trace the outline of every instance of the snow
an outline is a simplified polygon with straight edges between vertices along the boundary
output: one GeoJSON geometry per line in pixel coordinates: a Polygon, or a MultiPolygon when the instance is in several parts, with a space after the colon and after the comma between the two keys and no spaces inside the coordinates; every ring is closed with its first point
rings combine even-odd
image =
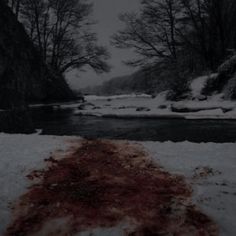
{"type": "MultiPolygon", "coordinates": [[[[221,232],[220,236],[236,236],[236,231],[235,219],[236,217],[236,162],[235,158],[236,148],[236,143],[217,144],[213,143],[202,143],[198,144],[194,143],[186,142],[179,143],[167,142],[162,143],[158,142],[137,142],[142,145],[152,158],[156,162],[169,171],[176,174],[184,175],[193,188],[194,192],[194,199],[197,205],[217,222],[220,227],[221,232]],[[207,168],[212,169],[214,174],[205,177],[193,178],[196,173],[196,168],[207,168]]],[[[61,153],[62,156],[67,152],[73,140],[81,140],[73,137],[42,136],[36,134],[32,135],[16,135],[0,134],[0,183],[1,187],[0,200],[0,235],[1,235],[11,219],[11,214],[9,204],[13,202],[21,196],[27,189],[29,182],[25,176],[35,169],[38,169],[44,166],[44,159],[49,157],[52,152],[61,153]]],[[[105,229],[95,229],[90,232],[85,232],[79,235],[90,235],[91,232],[95,235],[120,235],[120,229],[128,226],[122,223],[117,228],[105,229]]]]}
{"type": "Polygon", "coordinates": [[[192,92],[192,96],[195,97],[199,96],[199,94],[200,96],[203,89],[206,84],[207,80],[214,78],[218,75],[216,74],[211,74],[207,76],[202,76],[197,78],[193,80],[190,86],[192,92]]]}
{"type": "Polygon", "coordinates": [[[129,118],[141,117],[144,118],[166,118],[199,119],[236,119],[236,102],[223,100],[219,94],[212,97],[205,101],[197,101],[187,100],[178,102],[166,101],[166,93],[168,92],[163,92],[155,98],[147,97],[143,96],[141,97],[135,96],[120,98],[115,97],[111,100],[110,97],[101,97],[103,98],[97,97],[86,97],[87,103],[84,104],[85,107],[81,109],[76,109],[80,106],[78,104],[74,106],[74,115],[84,115],[104,117],[129,118]],[[183,112],[178,111],[180,109],[190,110],[183,112]],[[173,108],[178,110],[173,112],[173,108]]]}
{"type": "Polygon", "coordinates": [[[0,236],[4,229],[9,222],[10,218],[9,203],[14,201],[25,191],[28,186],[28,180],[24,177],[32,171],[32,170],[40,168],[43,164],[43,160],[49,157],[50,153],[59,150],[65,150],[68,148],[69,144],[66,143],[66,138],[61,137],[45,136],[40,136],[36,134],[32,135],[16,135],[0,134],[0,184],[1,188],[0,199],[0,236]]]}
{"type": "MultiPolygon", "coordinates": [[[[236,119],[236,101],[224,100],[223,98],[224,94],[217,94],[207,97],[202,95],[202,91],[207,81],[207,80],[215,78],[218,74],[211,74],[199,77],[193,80],[190,86],[192,96],[192,100],[189,99],[178,102],[168,101],[166,99],[168,91],[165,91],[159,94],[153,99],[150,95],[142,94],[138,95],[134,94],[127,95],[107,96],[86,96],[85,99],[87,103],[85,103],[83,108],[79,107],[79,104],[73,104],[69,107],[74,109],[74,115],[84,115],[104,117],[127,118],[133,118],[137,117],[148,118],[162,118],[195,119],[236,119]]],[[[70,106],[61,106],[61,108],[67,108],[70,106]]]]}
{"type": "Polygon", "coordinates": [[[214,78],[218,74],[210,74],[212,75],[196,78],[191,84],[192,96],[192,100],[188,99],[179,102],[169,101],[166,99],[168,91],[161,92],[154,99],[152,96],[145,94],[132,94],[108,96],[97,96],[93,95],[85,96],[86,103],[80,101],[60,104],[60,103],[49,104],[43,105],[44,104],[31,105],[32,108],[43,107],[48,106],[53,109],[73,109],[75,115],[122,118],[151,118],[196,119],[227,119],[236,120],[236,101],[228,100],[223,99],[224,94],[217,94],[207,97],[200,94],[206,82],[209,78],[214,78]]]}
{"type": "Polygon", "coordinates": [[[112,99],[110,100],[119,99],[136,98],[151,98],[151,96],[146,94],[133,94],[135,93],[131,94],[118,95],[108,96],[102,96],[90,95],[86,96],[86,100],[89,101],[99,100],[103,100],[112,99]]]}
{"type": "Polygon", "coordinates": [[[151,142],[142,143],[149,152],[156,162],[162,165],[166,169],[173,173],[184,175],[194,188],[194,198],[197,205],[217,222],[220,227],[221,232],[220,233],[221,236],[232,236],[236,235],[236,226],[235,222],[236,214],[236,161],[235,157],[236,149],[236,144],[225,144],[203,143],[199,144],[186,142],[180,143],[164,142],[166,143],[151,142]],[[204,178],[193,179],[194,171],[197,167],[205,167],[212,168],[216,173],[215,175],[204,178]]]}

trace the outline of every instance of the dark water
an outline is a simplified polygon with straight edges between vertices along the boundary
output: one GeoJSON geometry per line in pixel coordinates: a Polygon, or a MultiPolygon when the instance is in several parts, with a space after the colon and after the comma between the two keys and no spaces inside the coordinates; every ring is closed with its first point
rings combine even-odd
{"type": "Polygon", "coordinates": [[[224,120],[191,120],[169,119],[141,119],[139,118],[131,119],[102,118],[89,116],[79,116],[73,115],[73,111],[69,109],[65,110],[59,110],[55,111],[48,109],[34,109],[32,112],[34,121],[37,128],[42,129],[44,135],[70,135],[81,136],[87,138],[99,138],[122,139],[141,141],[168,141],[168,140],[176,142],[182,141],[201,142],[218,142],[216,143],[232,142],[236,142],[236,121],[224,120]]]}

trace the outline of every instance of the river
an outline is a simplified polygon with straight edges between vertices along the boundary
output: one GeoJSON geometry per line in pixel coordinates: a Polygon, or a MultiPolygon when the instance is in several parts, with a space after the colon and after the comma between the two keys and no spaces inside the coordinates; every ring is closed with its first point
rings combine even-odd
{"type": "Polygon", "coordinates": [[[137,141],[174,141],[172,142],[188,141],[200,143],[201,142],[213,142],[217,143],[236,142],[236,121],[230,120],[196,120],[174,119],[146,119],[142,118],[128,119],[104,118],[91,116],[78,116],[74,115],[73,110],[69,109],[52,110],[43,108],[32,109],[33,120],[37,129],[41,129],[43,135],[60,135],[79,136],[91,139],[97,138],[114,139],[125,139],[137,141]]]}

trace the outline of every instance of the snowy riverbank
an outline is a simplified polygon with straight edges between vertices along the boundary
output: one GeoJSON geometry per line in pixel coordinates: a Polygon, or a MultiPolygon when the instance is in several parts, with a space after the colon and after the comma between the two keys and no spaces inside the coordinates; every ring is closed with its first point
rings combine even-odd
{"type": "MultiPolygon", "coordinates": [[[[220,144],[209,143],[203,144],[195,144],[187,142],[180,143],[164,142],[166,143],[152,142],[143,142],[137,144],[144,147],[154,161],[172,173],[176,174],[184,175],[189,183],[191,184],[194,190],[194,202],[219,225],[222,236],[232,236],[236,235],[236,227],[234,222],[236,215],[236,164],[235,159],[236,143],[220,144]]],[[[79,138],[31,135],[14,135],[0,134],[0,183],[2,188],[0,196],[0,233],[2,233],[10,221],[11,212],[8,204],[17,200],[27,189],[30,182],[25,176],[34,170],[44,167],[44,159],[49,157],[55,152],[63,157],[68,150],[70,146],[73,146],[73,142],[80,142],[79,138]]],[[[118,144],[124,141],[117,141],[118,144]]]]}
{"type": "Polygon", "coordinates": [[[198,101],[186,100],[178,102],[169,101],[165,99],[166,93],[161,93],[155,98],[145,94],[139,95],[132,94],[128,95],[108,96],[85,96],[86,103],[74,103],[62,104],[58,103],[45,105],[41,104],[35,105],[31,105],[31,108],[48,107],[55,109],[73,109],[75,115],[84,116],[110,117],[113,118],[153,118],[194,119],[223,119],[236,120],[236,101],[228,101],[221,99],[219,94],[204,101],[198,101]]]}
{"type": "MultiPolygon", "coordinates": [[[[82,105],[70,106],[71,107],[75,108],[75,115],[88,115],[104,117],[125,118],[133,118],[137,117],[150,118],[168,118],[191,119],[236,119],[236,102],[230,101],[221,100],[219,96],[213,97],[208,100],[204,101],[191,101],[189,100],[178,102],[167,101],[165,98],[165,93],[163,93],[154,98],[146,96],[117,97],[98,97],[92,96],[86,97],[87,103],[82,105]]],[[[62,106],[62,108],[70,107],[68,106],[62,106]]]]}
{"type": "Polygon", "coordinates": [[[34,105],[30,107],[50,106],[55,109],[65,109],[69,108],[74,109],[74,114],[84,116],[112,117],[113,118],[162,118],[185,119],[223,119],[236,120],[236,101],[229,100],[225,100],[225,94],[216,94],[209,96],[203,95],[203,90],[208,80],[217,76],[217,74],[211,74],[213,75],[199,77],[193,80],[190,86],[190,92],[184,96],[187,98],[177,102],[167,100],[169,91],[165,91],[160,93],[155,97],[145,94],[131,94],[107,96],[94,96],[96,95],[85,96],[85,102],[81,104],[81,102],[64,104],[34,105]]]}

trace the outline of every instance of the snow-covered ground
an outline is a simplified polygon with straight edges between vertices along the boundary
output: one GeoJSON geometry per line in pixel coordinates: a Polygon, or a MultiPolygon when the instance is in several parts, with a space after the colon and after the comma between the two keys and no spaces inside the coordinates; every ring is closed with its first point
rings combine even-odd
{"type": "Polygon", "coordinates": [[[104,96],[85,96],[86,102],[84,103],[79,102],[77,103],[70,102],[72,103],[59,104],[61,103],[42,105],[44,104],[33,105],[30,107],[40,107],[49,106],[55,109],[73,109],[75,115],[84,115],[104,117],[127,118],[133,118],[137,117],[148,118],[165,118],[200,119],[236,119],[236,101],[226,101],[222,99],[220,94],[211,97],[204,101],[200,101],[186,100],[178,102],[168,101],[166,99],[166,92],[164,92],[159,94],[156,98],[153,98],[149,95],[144,94],[140,95],[130,94],[130,95],[104,96]]]}
{"type": "Polygon", "coordinates": [[[223,99],[224,95],[222,94],[217,94],[208,97],[202,94],[205,86],[208,80],[216,78],[217,74],[210,74],[208,75],[199,77],[193,80],[190,86],[191,93],[188,99],[179,102],[167,101],[166,96],[168,91],[160,93],[154,98],[146,94],[134,95],[136,94],[111,96],[106,97],[104,96],[88,96],[84,98],[88,101],[84,105],[76,104],[64,105],[60,108],[71,108],[75,109],[75,114],[80,115],[87,115],[123,118],[136,117],[170,118],[197,119],[236,119],[236,101],[227,101],[223,99]]]}
{"type": "Polygon", "coordinates": [[[33,105],[31,107],[51,106],[55,109],[65,109],[69,108],[74,110],[75,115],[89,115],[103,117],[128,118],[138,117],[157,118],[203,119],[236,119],[236,101],[224,100],[224,94],[216,94],[208,97],[202,94],[204,88],[207,82],[207,80],[215,78],[218,74],[211,74],[206,76],[202,76],[194,79],[190,85],[190,93],[188,99],[177,102],[169,101],[166,98],[168,91],[165,91],[159,94],[153,99],[152,96],[145,94],[130,94],[124,95],[102,96],[94,96],[96,95],[85,96],[86,103],[81,104],[81,102],[73,102],[62,104],[57,103],[44,105],[43,104],[33,105]]]}
{"type": "MultiPolygon", "coordinates": [[[[236,236],[236,226],[235,222],[236,216],[236,158],[235,160],[236,147],[236,143],[221,144],[207,143],[197,144],[186,142],[180,143],[164,142],[166,143],[152,142],[142,142],[141,144],[155,161],[163,167],[173,173],[184,175],[192,185],[194,190],[194,198],[196,203],[205,213],[209,215],[219,224],[221,232],[220,235],[225,236],[236,236]]],[[[0,134],[0,183],[1,187],[0,198],[0,234],[2,234],[10,220],[11,212],[9,204],[19,198],[27,189],[29,182],[25,176],[35,169],[38,169],[45,165],[44,159],[49,157],[52,152],[56,152],[64,155],[65,153],[76,138],[70,137],[62,137],[31,135],[14,135],[0,134]]],[[[109,229],[104,235],[120,235],[120,231],[116,229],[109,229]]],[[[90,235],[86,233],[82,235],[90,235]]]]}
{"type": "Polygon", "coordinates": [[[220,227],[220,236],[232,236],[236,235],[236,226],[235,222],[236,216],[236,161],[235,157],[236,149],[236,144],[225,144],[203,143],[199,144],[186,142],[180,143],[164,142],[166,143],[150,142],[142,143],[154,159],[166,169],[173,173],[184,175],[194,188],[194,199],[197,205],[205,212],[215,220],[220,227]]]}
{"type": "MultiPolygon", "coordinates": [[[[226,101],[221,99],[219,95],[212,97],[205,101],[196,101],[188,100],[177,102],[167,101],[165,98],[166,94],[165,92],[160,94],[156,98],[152,98],[149,96],[141,96],[133,97],[135,96],[127,97],[99,97],[93,96],[86,97],[87,102],[83,105],[75,104],[70,107],[75,109],[75,115],[89,115],[105,117],[115,117],[119,118],[140,117],[167,118],[199,119],[236,119],[236,101],[226,101]]],[[[60,108],[65,108],[69,106],[63,106],[60,108]]]]}
{"type": "Polygon", "coordinates": [[[203,90],[208,80],[211,79],[216,78],[218,74],[209,74],[211,75],[201,76],[193,80],[190,86],[190,87],[192,94],[193,97],[197,97],[201,95],[202,94],[202,90],[203,90]]]}
{"type": "Polygon", "coordinates": [[[9,209],[9,203],[14,202],[21,195],[25,192],[29,184],[25,176],[35,169],[42,167],[44,163],[44,159],[49,157],[52,152],[59,151],[65,151],[69,147],[69,143],[65,142],[68,138],[48,136],[30,135],[16,135],[0,134],[0,184],[1,188],[0,197],[0,235],[2,235],[4,229],[9,222],[11,213],[9,209]]]}

